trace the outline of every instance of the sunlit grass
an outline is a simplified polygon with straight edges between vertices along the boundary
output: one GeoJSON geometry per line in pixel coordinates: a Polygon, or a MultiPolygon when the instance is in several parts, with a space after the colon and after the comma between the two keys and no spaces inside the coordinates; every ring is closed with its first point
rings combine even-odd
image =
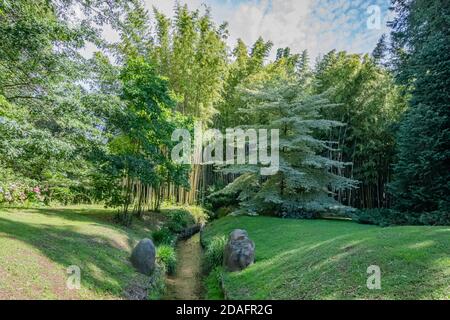
{"type": "Polygon", "coordinates": [[[126,228],[114,223],[114,211],[105,209],[100,206],[21,209],[5,208],[0,210],[0,299],[113,299],[122,298],[124,289],[134,277],[138,276],[129,262],[129,256],[132,248],[138,240],[150,236],[151,231],[155,226],[153,221],[136,221],[131,228],[126,228]],[[67,268],[72,265],[80,266],[81,272],[81,290],[68,290],[66,286],[67,276],[67,268]]]}
{"type": "Polygon", "coordinates": [[[223,280],[225,295],[230,299],[450,299],[450,227],[397,227],[383,228],[358,224],[344,221],[306,220],[293,220],[265,217],[228,217],[213,222],[206,229],[203,235],[203,242],[208,242],[212,237],[225,234],[236,228],[246,229],[256,244],[256,263],[248,269],[238,273],[225,274],[223,280]],[[382,290],[369,290],[366,284],[368,276],[367,268],[372,265],[378,265],[381,269],[382,290]]]}

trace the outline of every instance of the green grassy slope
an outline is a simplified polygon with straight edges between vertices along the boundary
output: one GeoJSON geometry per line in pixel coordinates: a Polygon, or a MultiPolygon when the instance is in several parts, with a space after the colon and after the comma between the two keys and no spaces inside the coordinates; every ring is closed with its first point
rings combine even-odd
{"type": "Polygon", "coordinates": [[[113,223],[113,212],[99,207],[75,207],[56,209],[0,209],[0,299],[113,299],[122,298],[124,288],[139,275],[135,272],[128,259],[132,248],[138,240],[150,236],[150,232],[156,221],[137,222],[129,229],[121,227],[113,223]],[[66,284],[68,275],[67,268],[73,265],[79,266],[81,270],[81,290],[68,290],[66,284]]]}
{"type": "MultiPolygon", "coordinates": [[[[226,297],[230,299],[450,299],[450,227],[395,227],[383,228],[344,221],[310,220],[293,220],[265,217],[250,217],[242,216],[219,219],[210,224],[203,233],[203,242],[208,243],[212,237],[227,234],[232,230],[237,228],[246,229],[256,244],[256,263],[245,271],[223,275],[223,287],[226,297]],[[381,269],[381,290],[367,290],[367,268],[372,265],[378,265],[381,269]]],[[[207,284],[214,290],[214,283],[207,284]]]]}

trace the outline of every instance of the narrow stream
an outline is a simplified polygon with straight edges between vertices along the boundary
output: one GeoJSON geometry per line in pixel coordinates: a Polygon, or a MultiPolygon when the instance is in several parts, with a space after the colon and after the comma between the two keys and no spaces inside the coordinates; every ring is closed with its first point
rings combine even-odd
{"type": "Polygon", "coordinates": [[[173,276],[169,276],[166,283],[167,287],[165,300],[198,300],[202,299],[201,263],[202,253],[202,248],[200,242],[200,234],[197,234],[185,241],[180,241],[177,245],[177,266],[175,274],[173,276]]]}

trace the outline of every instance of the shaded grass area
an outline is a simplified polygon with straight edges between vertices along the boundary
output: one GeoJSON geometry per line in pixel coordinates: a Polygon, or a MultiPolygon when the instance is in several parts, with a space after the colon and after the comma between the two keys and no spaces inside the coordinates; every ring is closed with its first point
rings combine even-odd
{"type": "MultiPolygon", "coordinates": [[[[251,239],[256,242],[256,263],[240,273],[222,273],[223,292],[228,299],[450,299],[450,227],[394,227],[384,228],[343,221],[309,220],[294,220],[266,217],[242,217],[228,217],[214,221],[206,228],[202,236],[203,243],[207,244],[216,236],[228,235],[232,230],[238,228],[247,230],[251,239]],[[367,268],[372,265],[381,267],[381,290],[368,290],[367,285],[367,268]]],[[[216,275],[206,281],[209,299],[217,298],[217,280],[221,278],[216,275]]]]}
{"type": "Polygon", "coordinates": [[[98,206],[85,206],[83,207],[23,209],[15,208],[0,208],[0,299],[112,299],[123,298],[123,292],[133,278],[140,277],[134,270],[129,261],[131,250],[141,238],[150,237],[151,231],[164,221],[164,213],[152,213],[142,221],[136,220],[129,229],[113,223],[114,211],[104,209],[98,206]],[[81,268],[81,290],[67,290],[66,283],[68,277],[67,268],[73,264],[81,268]]]}

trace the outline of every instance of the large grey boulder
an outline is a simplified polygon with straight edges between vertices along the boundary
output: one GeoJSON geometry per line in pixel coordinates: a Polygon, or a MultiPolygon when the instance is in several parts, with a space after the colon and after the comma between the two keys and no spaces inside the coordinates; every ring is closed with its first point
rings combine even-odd
{"type": "Polygon", "coordinates": [[[254,263],[255,253],[255,245],[253,241],[249,239],[248,234],[245,230],[234,230],[230,235],[227,243],[224,250],[224,266],[227,270],[231,272],[240,271],[246,268],[254,263]]]}
{"type": "Polygon", "coordinates": [[[131,256],[131,261],[134,267],[141,273],[147,275],[151,275],[155,269],[156,253],[155,247],[151,239],[142,239],[137,245],[134,249],[131,256]]]}

